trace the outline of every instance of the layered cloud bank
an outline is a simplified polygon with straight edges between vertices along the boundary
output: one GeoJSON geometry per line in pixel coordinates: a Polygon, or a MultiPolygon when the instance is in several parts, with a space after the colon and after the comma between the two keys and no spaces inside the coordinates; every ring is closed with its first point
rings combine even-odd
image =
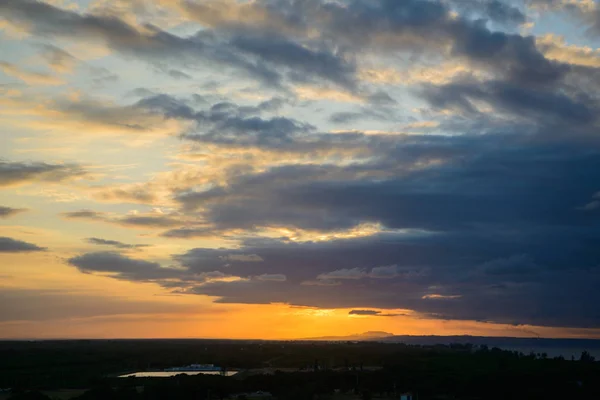
{"type": "MultiPolygon", "coordinates": [[[[10,112],[0,117],[10,138],[0,156],[0,189],[8,195],[1,206],[0,252],[25,258],[35,253],[56,254],[72,276],[151,285],[170,295],[209,298],[217,304],[281,304],[327,310],[344,308],[348,317],[381,321],[410,316],[426,320],[476,321],[517,326],[600,328],[596,304],[600,301],[600,119],[600,6],[593,1],[441,0],[137,1],[47,2],[28,0],[0,0],[0,25],[7,50],[1,57],[1,104],[10,112]],[[35,238],[28,227],[56,231],[35,238]]],[[[27,287],[26,276],[13,286],[27,287]]]]}

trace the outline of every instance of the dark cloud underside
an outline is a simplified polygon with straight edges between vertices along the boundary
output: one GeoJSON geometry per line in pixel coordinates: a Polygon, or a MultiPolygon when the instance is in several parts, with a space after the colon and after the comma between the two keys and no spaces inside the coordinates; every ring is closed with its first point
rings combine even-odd
{"type": "Polygon", "coordinates": [[[23,241],[18,240],[7,237],[0,237],[0,253],[23,253],[34,252],[45,251],[45,248],[40,247],[34,244],[23,241]]]}

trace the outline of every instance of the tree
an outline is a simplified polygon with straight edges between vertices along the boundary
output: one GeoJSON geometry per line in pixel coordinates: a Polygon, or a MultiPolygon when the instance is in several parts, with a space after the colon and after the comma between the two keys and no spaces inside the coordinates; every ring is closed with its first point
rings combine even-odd
{"type": "Polygon", "coordinates": [[[585,351],[581,352],[580,361],[585,362],[593,362],[595,361],[595,357],[590,354],[589,352],[585,351]]]}

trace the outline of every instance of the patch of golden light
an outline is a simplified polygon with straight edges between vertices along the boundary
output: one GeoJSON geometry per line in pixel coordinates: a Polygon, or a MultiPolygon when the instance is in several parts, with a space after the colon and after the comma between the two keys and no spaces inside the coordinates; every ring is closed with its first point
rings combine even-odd
{"type": "Polygon", "coordinates": [[[579,8],[581,10],[585,12],[591,12],[597,9],[597,2],[594,0],[563,0],[558,4],[570,6],[575,6],[579,8]]]}
{"type": "Polygon", "coordinates": [[[542,51],[546,57],[558,61],[579,65],[591,67],[600,67],[600,49],[584,46],[568,45],[564,37],[559,35],[547,34],[536,38],[536,44],[542,51]]]}
{"type": "Polygon", "coordinates": [[[317,101],[322,100],[329,100],[339,102],[350,102],[355,103],[364,101],[364,99],[357,95],[349,92],[326,87],[303,86],[299,86],[294,88],[297,96],[303,100],[313,100],[317,101]]]}
{"type": "Polygon", "coordinates": [[[308,308],[301,308],[295,309],[292,313],[293,315],[297,315],[313,317],[331,317],[340,312],[339,310],[330,309],[308,308]]]}
{"type": "Polygon", "coordinates": [[[317,242],[366,237],[375,235],[384,231],[384,227],[379,223],[364,223],[347,230],[334,231],[330,232],[323,232],[283,227],[266,227],[261,230],[265,236],[284,237],[293,242],[317,242]]]}
{"type": "Polygon", "coordinates": [[[240,2],[232,0],[209,0],[201,2],[192,2],[180,0],[162,0],[163,3],[168,3],[172,8],[177,10],[180,14],[188,19],[199,23],[208,27],[215,27],[232,24],[246,24],[254,27],[258,26],[263,27],[269,30],[290,34],[308,34],[303,29],[290,23],[284,18],[279,15],[271,13],[267,8],[255,1],[250,1],[240,2]]]}
{"type": "Polygon", "coordinates": [[[458,61],[447,61],[437,65],[412,66],[406,69],[399,69],[384,67],[364,67],[359,70],[358,75],[360,79],[371,83],[380,84],[411,85],[427,83],[435,85],[440,85],[447,84],[454,80],[461,75],[466,75],[485,76],[484,72],[470,67],[467,63],[458,61]]]}
{"type": "Polygon", "coordinates": [[[457,299],[462,297],[462,295],[450,295],[432,294],[427,294],[422,296],[422,299],[437,299],[441,300],[446,299],[457,299]]]}

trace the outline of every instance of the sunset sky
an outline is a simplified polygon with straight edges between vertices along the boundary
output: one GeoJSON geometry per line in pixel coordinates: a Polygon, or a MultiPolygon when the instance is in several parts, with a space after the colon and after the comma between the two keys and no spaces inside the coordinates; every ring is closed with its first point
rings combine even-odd
{"type": "Polygon", "coordinates": [[[600,47],[600,2],[587,0],[0,0],[0,338],[96,338],[167,337],[287,339],[381,331],[397,334],[571,337],[600,337],[600,47]]]}

